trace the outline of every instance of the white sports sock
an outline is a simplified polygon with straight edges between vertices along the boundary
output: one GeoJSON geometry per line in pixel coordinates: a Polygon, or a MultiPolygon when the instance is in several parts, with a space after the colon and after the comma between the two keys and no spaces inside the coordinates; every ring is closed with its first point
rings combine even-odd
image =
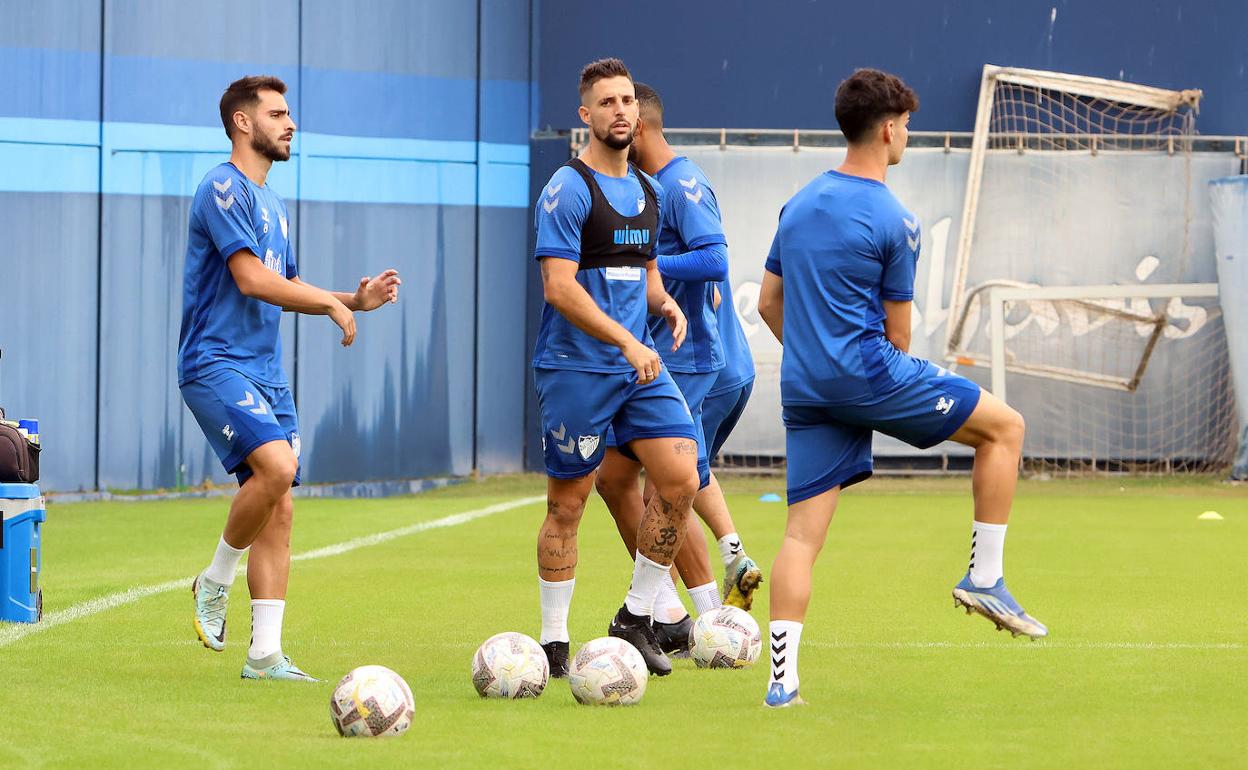
{"type": "Polygon", "coordinates": [[[1003,549],[1007,525],[984,523],[975,520],[973,527],[972,547],[969,569],[972,584],[980,588],[992,587],[1003,575],[1003,549]]]}
{"type": "Polygon", "coordinates": [[[221,537],[212,561],[207,569],[203,573],[205,577],[228,588],[234,581],[241,558],[247,552],[247,548],[239,549],[233,548],[221,537]]]}
{"type": "Polygon", "coordinates": [[[553,641],[569,642],[570,638],[567,626],[567,621],[576,579],[552,582],[539,578],[539,587],[542,625],[539,643],[544,644],[553,641]]]}
{"type": "Polygon", "coordinates": [[[255,599],[251,601],[252,615],[252,636],[248,655],[251,660],[258,661],[281,651],[281,633],[285,604],[285,600],[265,599],[255,599]]]}
{"type": "Polygon", "coordinates": [[[695,612],[699,617],[706,612],[722,606],[722,600],[719,594],[719,588],[718,583],[712,582],[707,584],[686,589],[695,607],[695,612]]]}
{"type": "Polygon", "coordinates": [[[655,601],[654,620],[658,622],[667,623],[679,622],[688,614],[677,592],[675,585],[669,572],[665,578],[655,601]]]}
{"type": "Polygon", "coordinates": [[[662,585],[664,577],[669,575],[670,565],[663,565],[653,561],[638,552],[635,559],[633,579],[625,600],[626,610],[636,616],[652,616],[656,598],[662,585]]]}
{"type": "Polygon", "coordinates": [[[729,566],[743,550],[743,546],[736,532],[732,532],[719,539],[718,544],[722,559],[725,567],[729,566]]]}
{"type": "Polygon", "coordinates": [[[799,686],[798,667],[798,653],[803,626],[802,622],[774,620],[769,623],[769,651],[771,663],[771,670],[768,688],[775,682],[780,682],[786,693],[796,692],[799,686]]]}

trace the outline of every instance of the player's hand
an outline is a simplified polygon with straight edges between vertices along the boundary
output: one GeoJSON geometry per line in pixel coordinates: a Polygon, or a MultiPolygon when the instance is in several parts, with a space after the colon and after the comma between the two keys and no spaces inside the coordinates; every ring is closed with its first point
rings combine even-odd
{"type": "Polygon", "coordinates": [[[722,302],[722,296],[717,284],[716,286],[713,286],[713,298],[712,307],[717,312],[722,302]]]}
{"type": "Polygon", "coordinates": [[[401,282],[396,269],[387,269],[375,277],[363,276],[355,293],[355,304],[358,310],[365,311],[371,311],[388,302],[393,303],[397,302],[398,296],[398,290],[401,282]]]}
{"type": "Polygon", "coordinates": [[[343,331],[343,337],[341,343],[344,347],[351,345],[356,335],[356,327],[353,313],[339,300],[331,296],[331,303],[329,307],[328,314],[331,319],[343,331]]]}
{"type": "Polygon", "coordinates": [[[657,378],[661,370],[662,362],[657,352],[638,341],[634,340],[622,351],[626,359],[634,368],[637,374],[639,384],[648,384],[657,378]]]}
{"type": "Polygon", "coordinates": [[[667,322],[673,337],[672,351],[676,351],[683,343],[687,330],[687,320],[674,299],[668,297],[660,307],[660,312],[667,322]]]}

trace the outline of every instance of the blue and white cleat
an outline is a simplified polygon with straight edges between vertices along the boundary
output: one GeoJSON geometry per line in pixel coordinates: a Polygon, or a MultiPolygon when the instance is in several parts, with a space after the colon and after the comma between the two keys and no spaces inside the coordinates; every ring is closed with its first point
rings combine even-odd
{"type": "Polygon", "coordinates": [[[1014,636],[1024,635],[1032,639],[1042,638],[1048,635],[1047,627],[1026,613],[1012,596],[1006,587],[1003,578],[999,578],[993,586],[985,588],[978,588],[971,582],[969,571],[953,590],[954,607],[964,607],[967,613],[978,613],[995,624],[998,630],[1007,629],[1014,636]]]}
{"type": "Polygon", "coordinates": [[[791,693],[786,693],[783,686],[780,682],[772,682],[769,690],[765,698],[764,705],[770,708],[785,708],[793,706],[797,706],[806,705],[806,702],[800,696],[798,690],[791,693]]]}
{"type": "Polygon", "coordinates": [[[241,673],[241,679],[299,681],[316,683],[322,681],[305,673],[292,663],[289,657],[277,652],[261,660],[247,659],[241,673]]]}
{"type": "Polygon", "coordinates": [[[228,599],[228,588],[201,575],[196,577],[192,587],[195,603],[194,627],[198,637],[205,647],[215,651],[224,651],[226,635],[226,614],[228,599]]]}

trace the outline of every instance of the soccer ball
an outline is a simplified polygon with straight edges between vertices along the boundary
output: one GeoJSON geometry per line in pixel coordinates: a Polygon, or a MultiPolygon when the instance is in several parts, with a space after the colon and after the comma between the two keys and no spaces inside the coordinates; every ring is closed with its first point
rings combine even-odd
{"type": "Polygon", "coordinates": [[[690,632],[690,654],[699,668],[741,668],[750,666],[760,657],[762,646],[762,639],[758,623],[744,610],[730,606],[725,606],[705,612],[695,621],[690,632]]]}
{"type": "Polygon", "coordinates": [[[641,653],[627,641],[613,637],[603,637],[588,642],[579,649],[570,666],[568,678],[573,696],[579,703],[589,705],[631,705],[640,701],[646,690],[649,673],[641,653]]]}
{"type": "Polygon", "coordinates": [[[549,679],[549,666],[546,654],[539,644],[529,636],[515,632],[505,632],[490,637],[479,647],[474,656],[472,666],[472,681],[478,693],[483,697],[508,698],[537,698],[543,691],[549,679]]]}
{"type": "Polygon", "coordinates": [[[408,685],[397,673],[383,666],[367,665],[353,670],[342,679],[335,688],[330,701],[331,719],[342,737],[382,737],[401,734],[409,728],[414,716],[414,698],[408,685]]]}

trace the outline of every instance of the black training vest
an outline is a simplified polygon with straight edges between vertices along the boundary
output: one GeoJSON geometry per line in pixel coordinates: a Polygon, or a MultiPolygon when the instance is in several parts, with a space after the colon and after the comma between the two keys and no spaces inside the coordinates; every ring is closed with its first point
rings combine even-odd
{"type": "Polygon", "coordinates": [[[615,210],[598,185],[590,168],[578,157],[565,164],[578,172],[585,182],[591,195],[591,209],[582,226],[581,237],[581,255],[578,270],[612,267],[636,267],[644,269],[651,256],[657,236],[659,216],[657,197],[647,178],[630,162],[629,167],[634,173],[642,188],[646,204],[641,213],[631,217],[624,216],[615,210]]]}

